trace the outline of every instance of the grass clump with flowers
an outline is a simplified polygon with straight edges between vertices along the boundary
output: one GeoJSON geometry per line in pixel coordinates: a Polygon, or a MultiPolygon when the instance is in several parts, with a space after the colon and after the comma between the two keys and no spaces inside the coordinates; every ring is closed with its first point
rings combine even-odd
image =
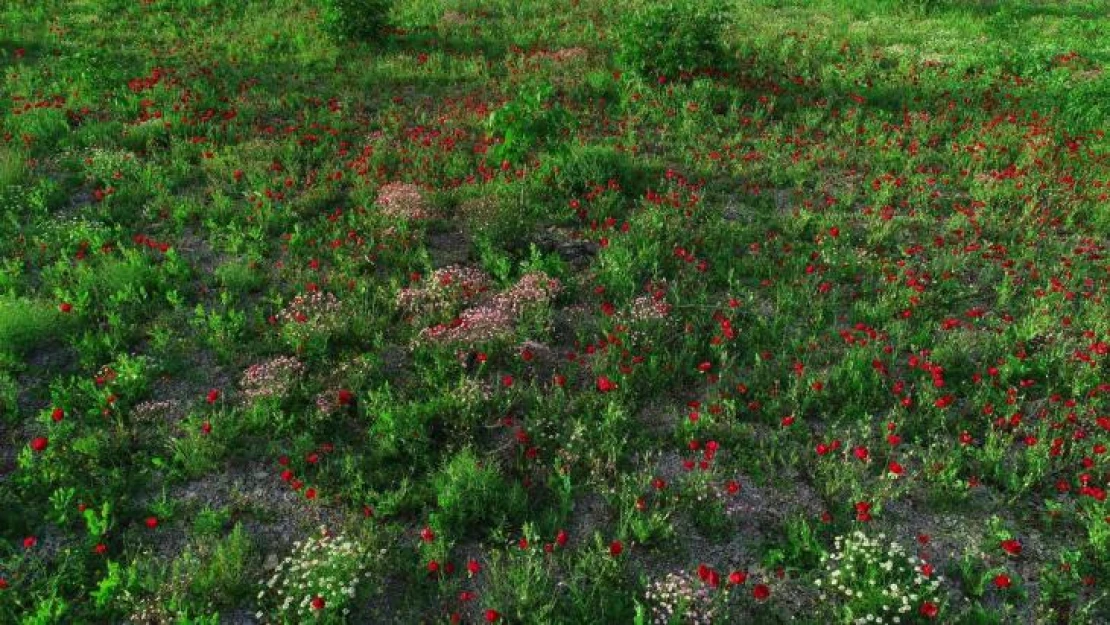
{"type": "Polygon", "coordinates": [[[1106,3],[741,0],[737,2],[423,1],[10,0],[0,13],[0,623],[786,623],[1102,623],[1110,621],[1110,316],[1106,315],[1110,232],[1109,45],[1106,3]]]}

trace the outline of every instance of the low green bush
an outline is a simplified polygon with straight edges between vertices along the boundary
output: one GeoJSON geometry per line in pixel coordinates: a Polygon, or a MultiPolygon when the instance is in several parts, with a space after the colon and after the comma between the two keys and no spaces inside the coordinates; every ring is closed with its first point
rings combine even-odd
{"type": "Polygon", "coordinates": [[[392,5],[392,0],[323,0],[321,13],[322,27],[333,37],[340,40],[355,40],[362,41],[373,40],[381,36],[388,23],[388,18],[392,5]]]}
{"type": "Polygon", "coordinates": [[[722,2],[695,2],[684,0],[678,2],[650,4],[635,9],[617,30],[618,53],[617,59],[620,66],[645,78],[654,79],[661,77],[676,78],[683,74],[711,67],[719,67],[724,63],[725,51],[720,37],[726,18],[722,2]]]}

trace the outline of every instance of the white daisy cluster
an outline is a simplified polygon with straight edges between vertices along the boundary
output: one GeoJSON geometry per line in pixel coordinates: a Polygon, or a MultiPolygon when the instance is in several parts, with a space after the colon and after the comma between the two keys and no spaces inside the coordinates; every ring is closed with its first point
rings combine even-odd
{"type": "Polygon", "coordinates": [[[368,554],[364,548],[348,539],[332,535],[322,526],[319,535],[294,543],[292,553],[278,564],[270,578],[259,583],[262,587],[257,596],[259,611],[254,615],[263,623],[310,622],[322,612],[347,616],[350,612],[349,604],[356,595],[359,582],[371,576],[367,570],[368,554]]]}
{"type": "Polygon", "coordinates": [[[656,625],[669,625],[673,623],[681,623],[685,625],[699,625],[712,623],[718,612],[718,606],[713,600],[710,587],[693,578],[690,574],[683,572],[672,572],[659,579],[652,581],[645,593],[645,599],[651,608],[651,624],[656,625]]]}
{"type": "Polygon", "coordinates": [[[904,548],[895,541],[886,542],[886,536],[881,533],[872,538],[857,530],[849,536],[835,537],[833,553],[823,556],[824,575],[815,582],[821,591],[820,600],[834,603],[845,622],[861,624],[870,623],[913,623],[926,603],[933,606],[941,604],[939,588],[943,578],[939,576],[927,576],[923,571],[924,562],[915,556],[907,554],[904,548]]]}

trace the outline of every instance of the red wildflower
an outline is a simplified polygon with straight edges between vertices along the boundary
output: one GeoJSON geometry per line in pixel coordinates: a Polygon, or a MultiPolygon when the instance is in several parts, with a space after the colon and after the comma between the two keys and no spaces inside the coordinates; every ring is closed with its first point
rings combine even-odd
{"type": "Polygon", "coordinates": [[[993,582],[996,587],[1000,589],[1006,589],[1012,586],[1012,580],[1008,575],[1004,573],[1000,573],[994,578],[993,582]]]}
{"type": "Polygon", "coordinates": [[[871,507],[870,503],[861,501],[856,503],[854,507],[856,511],[856,520],[864,522],[872,520],[872,517],[870,513],[871,507]]]}
{"type": "Polygon", "coordinates": [[[64,302],[59,305],[59,310],[63,313],[70,313],[73,308],[72,304],[68,302],[64,302]]]}
{"type": "Polygon", "coordinates": [[[213,404],[219,399],[220,395],[220,391],[216,389],[211,389],[207,394],[206,399],[208,404],[213,404]]]}
{"type": "Polygon", "coordinates": [[[58,422],[62,421],[65,415],[63,408],[54,408],[51,414],[51,417],[54,422],[58,422]]]}
{"type": "Polygon", "coordinates": [[[770,597],[770,590],[768,586],[764,584],[757,584],[753,589],[752,593],[755,600],[763,601],[770,597]]]}
{"type": "Polygon", "coordinates": [[[484,618],[487,623],[494,623],[498,621],[501,616],[499,612],[494,609],[487,609],[484,614],[484,618]]]}
{"type": "Polygon", "coordinates": [[[620,556],[623,551],[623,543],[619,540],[615,540],[611,542],[609,548],[609,552],[612,557],[616,557],[620,556]]]}
{"type": "Polygon", "coordinates": [[[26,549],[30,549],[36,546],[38,541],[36,537],[32,536],[27,536],[23,541],[23,547],[26,549]]]}
{"type": "Polygon", "coordinates": [[[596,383],[598,391],[605,393],[610,392],[618,388],[617,384],[605,376],[599,376],[596,383]]]}
{"type": "Polygon", "coordinates": [[[316,594],[311,601],[311,605],[313,609],[318,610],[322,610],[326,607],[326,602],[322,596],[316,594]]]}
{"type": "Polygon", "coordinates": [[[930,619],[936,618],[939,612],[938,606],[934,603],[926,601],[919,607],[919,613],[923,616],[930,619]]]}
{"type": "Polygon", "coordinates": [[[555,541],[558,546],[563,547],[567,544],[569,536],[565,530],[560,529],[557,533],[555,541]]]}
{"type": "Polygon", "coordinates": [[[47,447],[49,442],[47,438],[39,436],[33,439],[30,444],[31,449],[36,452],[43,452],[47,447]]]}
{"type": "Polygon", "coordinates": [[[154,529],[158,526],[159,522],[157,518],[153,516],[145,518],[145,524],[149,529],[154,529]]]}
{"type": "Polygon", "coordinates": [[[470,559],[467,564],[467,569],[470,575],[477,575],[481,570],[481,565],[478,561],[474,559],[470,559]]]}
{"type": "Polygon", "coordinates": [[[733,571],[729,576],[729,583],[733,585],[741,585],[745,583],[747,578],[747,571],[733,571]]]}
{"type": "Polygon", "coordinates": [[[1020,541],[1015,539],[1001,540],[1001,546],[1004,551],[1013,556],[1019,556],[1022,551],[1022,545],[1020,541]]]}
{"type": "Polygon", "coordinates": [[[420,531],[420,537],[423,542],[428,543],[434,541],[436,536],[433,530],[430,527],[426,526],[420,531]]]}

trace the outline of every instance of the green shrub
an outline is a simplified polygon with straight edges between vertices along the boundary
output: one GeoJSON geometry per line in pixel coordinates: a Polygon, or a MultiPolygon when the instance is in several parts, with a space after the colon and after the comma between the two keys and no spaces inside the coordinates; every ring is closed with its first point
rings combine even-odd
{"type": "Polygon", "coordinates": [[[721,42],[721,31],[725,21],[723,6],[720,2],[697,2],[685,0],[681,2],[652,4],[637,8],[619,28],[617,33],[618,51],[617,60],[621,67],[647,78],[667,77],[672,78],[701,69],[720,66],[724,59],[724,49],[721,42]]]}
{"type": "Polygon", "coordinates": [[[0,351],[21,354],[67,332],[70,325],[61,313],[53,307],[43,302],[20,298],[0,296],[0,351]]]}
{"type": "Polygon", "coordinates": [[[374,40],[380,36],[388,23],[388,17],[392,4],[392,0],[323,0],[321,14],[323,28],[335,38],[343,40],[374,40]]]}
{"type": "Polygon", "coordinates": [[[437,520],[442,531],[459,535],[483,528],[491,529],[517,518],[523,512],[526,503],[524,491],[519,484],[507,482],[501,475],[496,465],[488,462],[480,462],[473,450],[465,449],[453,457],[441,470],[434,480],[438,507],[437,520]]]}

